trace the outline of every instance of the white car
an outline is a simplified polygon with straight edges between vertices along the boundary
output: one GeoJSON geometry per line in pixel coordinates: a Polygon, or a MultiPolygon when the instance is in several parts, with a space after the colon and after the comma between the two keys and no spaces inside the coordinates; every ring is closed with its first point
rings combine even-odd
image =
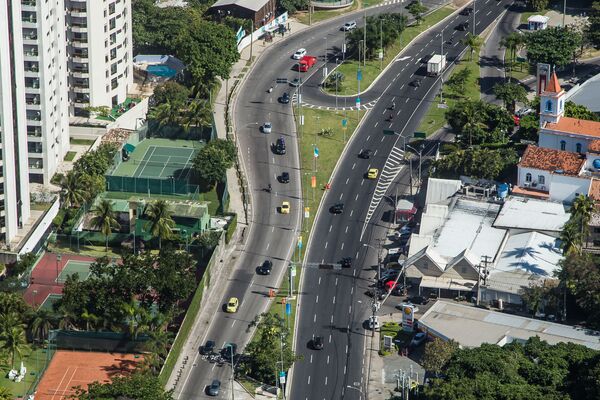
{"type": "Polygon", "coordinates": [[[347,22],[342,26],[341,30],[346,31],[350,31],[357,28],[357,24],[356,21],[349,21],[351,22],[347,22]]]}
{"type": "Polygon", "coordinates": [[[263,134],[264,133],[271,133],[272,130],[272,126],[271,122],[265,122],[262,127],[263,134]]]}
{"type": "Polygon", "coordinates": [[[534,110],[530,108],[522,108],[518,110],[515,115],[516,115],[521,118],[521,117],[534,113],[534,110]]]}
{"type": "Polygon", "coordinates": [[[300,48],[293,54],[292,58],[296,60],[299,60],[306,55],[307,52],[305,48],[300,48]]]}
{"type": "Polygon", "coordinates": [[[370,316],[368,322],[368,329],[372,330],[376,330],[380,328],[380,324],[377,316],[370,316]]]}

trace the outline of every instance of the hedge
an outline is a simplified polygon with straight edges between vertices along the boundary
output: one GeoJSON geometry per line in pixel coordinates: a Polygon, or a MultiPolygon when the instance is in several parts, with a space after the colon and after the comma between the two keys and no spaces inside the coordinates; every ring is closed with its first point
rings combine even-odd
{"type": "Polygon", "coordinates": [[[233,216],[232,217],[227,227],[225,241],[228,245],[236,229],[237,225],[237,214],[233,213],[230,214],[226,214],[231,216],[233,216]]]}

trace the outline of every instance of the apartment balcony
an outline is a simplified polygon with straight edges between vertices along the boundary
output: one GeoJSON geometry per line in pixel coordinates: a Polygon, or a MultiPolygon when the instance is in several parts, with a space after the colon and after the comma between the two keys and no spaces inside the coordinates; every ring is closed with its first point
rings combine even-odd
{"type": "Polygon", "coordinates": [[[37,17],[35,12],[26,11],[22,11],[22,19],[23,27],[26,28],[31,28],[36,27],[37,23],[37,17]]]}
{"type": "MultiPolygon", "coordinates": [[[[43,168],[43,160],[41,159],[33,158],[29,158],[28,162],[29,164],[29,169],[32,170],[42,170],[43,168]]],[[[40,173],[43,171],[37,171],[36,172],[40,173]]]]}
{"type": "Polygon", "coordinates": [[[42,136],[42,130],[40,126],[36,126],[30,125],[28,123],[27,130],[27,136],[31,138],[41,138],[42,136]]]}
{"type": "Polygon", "coordinates": [[[71,44],[73,48],[86,49],[88,48],[88,39],[79,37],[80,38],[75,38],[71,39],[71,44]]]}
{"type": "Polygon", "coordinates": [[[72,8],[71,7],[70,13],[71,17],[83,18],[87,18],[87,13],[86,9],[72,8]]]}
{"type": "Polygon", "coordinates": [[[29,95],[27,96],[26,97],[26,105],[27,110],[32,110],[37,111],[41,110],[40,97],[39,95],[29,95]]]}
{"type": "Polygon", "coordinates": [[[35,78],[26,78],[25,81],[25,87],[28,89],[39,89],[40,87],[39,83],[39,79],[35,78]]]}
{"type": "Polygon", "coordinates": [[[88,86],[84,86],[82,85],[80,86],[72,86],[74,87],[72,89],[74,93],[90,94],[90,89],[88,86]]]}
{"type": "Polygon", "coordinates": [[[35,11],[36,4],[36,0],[21,0],[22,10],[25,11],[35,11]]]}

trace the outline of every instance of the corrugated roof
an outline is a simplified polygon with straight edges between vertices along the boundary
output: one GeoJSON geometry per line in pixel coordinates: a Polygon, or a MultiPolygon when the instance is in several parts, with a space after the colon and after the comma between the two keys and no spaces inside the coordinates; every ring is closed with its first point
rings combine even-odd
{"type": "Polygon", "coordinates": [[[219,0],[211,6],[211,8],[230,5],[234,5],[254,11],[260,10],[264,5],[268,3],[269,0],[219,0]]]}
{"type": "Polygon", "coordinates": [[[459,191],[462,186],[461,180],[438,179],[436,178],[428,178],[426,197],[425,201],[425,205],[433,204],[442,202],[447,200],[459,191]]]}
{"type": "Polygon", "coordinates": [[[562,230],[563,225],[568,221],[570,215],[565,210],[564,206],[560,203],[527,198],[513,197],[507,199],[492,226],[500,228],[512,228],[533,230],[558,232],[562,230]]]}

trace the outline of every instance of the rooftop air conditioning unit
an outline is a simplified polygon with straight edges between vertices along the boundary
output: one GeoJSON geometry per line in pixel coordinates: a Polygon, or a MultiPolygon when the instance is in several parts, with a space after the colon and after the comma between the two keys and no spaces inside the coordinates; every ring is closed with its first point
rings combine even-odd
{"type": "Polygon", "coordinates": [[[531,182],[525,182],[523,186],[526,188],[530,187],[531,186],[531,182]]]}

